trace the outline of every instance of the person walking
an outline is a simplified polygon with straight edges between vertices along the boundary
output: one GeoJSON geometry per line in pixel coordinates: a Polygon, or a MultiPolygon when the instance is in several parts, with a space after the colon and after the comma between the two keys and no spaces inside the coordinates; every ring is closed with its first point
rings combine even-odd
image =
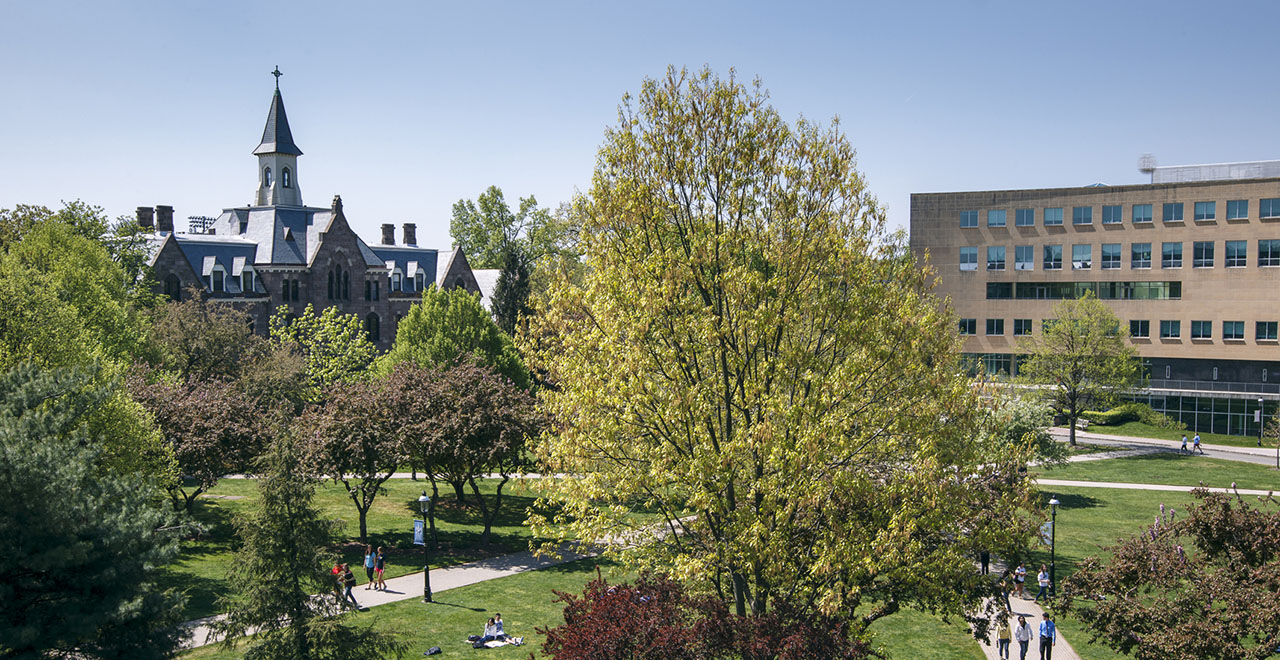
{"type": "Polygon", "coordinates": [[[367,576],[366,591],[375,587],[375,569],[376,557],[372,545],[367,545],[364,556],[363,565],[366,571],[367,576]]]}
{"type": "Polygon", "coordinates": [[[1011,640],[1011,633],[1007,613],[1001,615],[997,625],[997,649],[999,657],[1005,660],[1009,660],[1009,652],[1011,640]]]}
{"type": "Polygon", "coordinates": [[[985,575],[989,574],[990,555],[989,551],[983,550],[980,554],[981,575],[985,575]]]}
{"type": "Polygon", "coordinates": [[[1033,600],[1033,602],[1037,602],[1042,595],[1047,596],[1049,595],[1050,577],[1046,566],[1042,564],[1038,576],[1039,591],[1033,600]]]}
{"type": "Polygon", "coordinates": [[[1003,599],[1006,605],[1006,613],[1011,612],[1010,589],[1007,579],[1001,579],[998,586],[1000,595],[1003,599]]]}
{"type": "Polygon", "coordinates": [[[342,573],[340,578],[341,582],[344,587],[344,597],[357,609],[361,608],[353,595],[352,591],[357,582],[357,580],[349,565],[345,563],[342,566],[342,573]]]}
{"type": "Polygon", "coordinates": [[[1203,455],[1205,454],[1201,446],[1201,440],[1200,435],[1198,432],[1194,435],[1193,442],[1193,451],[1199,451],[1203,455]]]}
{"type": "Polygon", "coordinates": [[[385,573],[386,555],[383,547],[378,547],[375,561],[376,589],[386,591],[385,573]]]}
{"type": "Polygon", "coordinates": [[[1181,442],[1180,453],[1186,453],[1188,448],[1188,441],[1187,437],[1184,432],[1181,437],[1181,442]]]}
{"type": "Polygon", "coordinates": [[[1028,651],[1029,642],[1033,639],[1034,635],[1031,627],[1023,615],[1019,615],[1017,624],[1014,630],[1013,636],[1020,646],[1020,653],[1019,660],[1026,660],[1026,656],[1028,651]]]}
{"type": "Polygon", "coordinates": [[[1048,612],[1044,612],[1042,621],[1039,628],[1040,648],[1040,660],[1051,660],[1053,647],[1056,645],[1056,627],[1048,612]]]}
{"type": "Polygon", "coordinates": [[[1025,583],[1027,571],[1026,572],[1025,564],[1020,563],[1014,573],[1015,586],[1018,597],[1025,599],[1025,583]]]}

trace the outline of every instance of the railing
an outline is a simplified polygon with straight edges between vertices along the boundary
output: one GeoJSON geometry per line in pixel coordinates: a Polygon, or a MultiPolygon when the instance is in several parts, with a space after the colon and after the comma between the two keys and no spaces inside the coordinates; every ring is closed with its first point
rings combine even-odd
{"type": "Polygon", "coordinates": [[[1188,390],[1193,391],[1274,394],[1280,394],[1280,384],[1262,383],[1250,383],[1219,381],[1156,379],[1150,379],[1148,388],[1155,389],[1188,390]]]}

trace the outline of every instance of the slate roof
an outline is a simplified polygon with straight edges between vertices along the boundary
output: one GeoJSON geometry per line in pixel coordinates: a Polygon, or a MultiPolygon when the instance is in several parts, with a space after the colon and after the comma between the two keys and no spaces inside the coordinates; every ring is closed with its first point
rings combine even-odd
{"type": "Polygon", "coordinates": [[[407,280],[411,280],[420,271],[425,273],[425,286],[440,282],[436,275],[438,262],[440,253],[434,249],[411,246],[392,246],[376,244],[368,247],[383,263],[390,273],[398,269],[407,280]]]}
{"type": "Polygon", "coordinates": [[[473,269],[472,273],[480,290],[481,296],[481,302],[486,310],[492,311],[492,296],[495,290],[501,271],[500,269],[473,269]]]}
{"type": "Polygon", "coordinates": [[[278,87],[274,94],[261,142],[253,151],[254,155],[277,153],[282,154],[299,155],[303,153],[296,145],[293,140],[281,94],[278,87]]]}
{"type": "MultiPolygon", "coordinates": [[[[314,258],[320,243],[319,235],[328,231],[336,216],[330,208],[310,207],[271,206],[267,207],[245,207],[225,209],[212,226],[217,236],[240,237],[257,244],[257,249],[252,264],[308,266],[314,258]]],[[[356,235],[366,267],[383,267],[383,261],[356,235]]]]}
{"type": "MultiPolygon", "coordinates": [[[[203,277],[211,274],[217,265],[222,268],[226,276],[226,292],[231,293],[241,293],[239,276],[246,262],[250,264],[257,247],[253,242],[240,238],[193,234],[173,234],[172,239],[176,242],[196,273],[203,277]]],[[[254,285],[258,293],[265,293],[259,282],[254,285]]]]}

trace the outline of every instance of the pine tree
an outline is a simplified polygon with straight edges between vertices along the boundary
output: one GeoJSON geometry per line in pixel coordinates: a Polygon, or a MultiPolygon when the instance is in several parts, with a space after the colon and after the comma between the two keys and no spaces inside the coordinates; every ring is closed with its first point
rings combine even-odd
{"type": "Polygon", "coordinates": [[[89,418],[115,397],[114,387],[93,385],[98,379],[94,370],[42,369],[26,363],[0,377],[0,502],[0,553],[6,564],[0,591],[4,614],[0,621],[0,656],[11,658],[75,657],[87,659],[171,657],[184,635],[178,626],[183,596],[156,588],[156,572],[177,555],[176,514],[164,504],[162,492],[143,475],[115,473],[100,466],[101,443],[94,436],[89,418]]]}
{"type": "Polygon", "coordinates": [[[527,315],[530,310],[528,303],[531,291],[530,273],[525,255],[518,245],[508,243],[503,251],[501,271],[494,290],[492,308],[498,326],[510,336],[514,336],[520,317],[527,315]]]}
{"type": "Polygon", "coordinates": [[[405,645],[390,634],[345,624],[340,618],[343,608],[333,591],[335,582],[330,570],[336,558],[327,549],[335,533],[335,522],[323,519],[312,501],[317,481],[302,467],[301,454],[289,437],[278,439],[260,461],[259,473],[265,475],[258,484],[262,502],[255,513],[235,521],[242,543],[229,578],[236,595],[222,599],[229,615],[215,627],[227,648],[236,646],[244,635],[254,634],[244,657],[248,660],[349,660],[403,656],[405,645]]]}

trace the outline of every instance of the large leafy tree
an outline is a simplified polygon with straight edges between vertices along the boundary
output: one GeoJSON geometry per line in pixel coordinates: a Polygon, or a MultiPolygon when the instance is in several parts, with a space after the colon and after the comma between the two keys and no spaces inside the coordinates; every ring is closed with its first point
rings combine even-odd
{"type": "Polygon", "coordinates": [[[405,459],[397,429],[402,424],[393,391],[384,380],[370,380],[351,383],[335,383],[326,393],[324,405],[311,406],[301,427],[306,430],[305,450],[310,464],[317,472],[343,485],[358,512],[360,541],[367,544],[367,513],[382,492],[383,486],[405,459]]]}
{"type": "Polygon", "coordinates": [[[493,293],[492,309],[495,320],[499,327],[510,336],[515,336],[518,323],[521,318],[527,316],[530,311],[529,301],[532,283],[530,270],[518,247],[510,244],[503,252],[501,271],[493,293]]]}
{"type": "Polygon", "coordinates": [[[300,317],[290,318],[288,307],[280,307],[270,320],[270,336],[275,346],[287,347],[303,356],[310,385],[308,396],[311,401],[320,401],[330,386],[336,383],[360,380],[369,377],[369,368],[377,354],[377,349],[368,339],[358,315],[344,314],[336,307],[329,307],[319,314],[315,313],[312,305],[308,305],[300,317]]]}
{"type": "Polygon", "coordinates": [[[506,249],[515,247],[526,265],[547,256],[561,253],[571,248],[576,233],[564,215],[539,207],[534,196],[520,198],[517,211],[512,212],[501,189],[491,185],[475,200],[460,200],[453,205],[451,227],[451,234],[458,245],[467,255],[474,268],[501,268],[506,249]]]}
{"type": "Polygon", "coordinates": [[[490,367],[522,388],[529,389],[530,375],[511,338],[501,330],[480,303],[478,296],[460,288],[442,290],[433,285],[423,292],[422,301],[411,308],[407,316],[400,321],[393,348],[379,360],[379,372],[387,374],[398,364],[407,362],[426,367],[451,365],[461,361],[476,361],[490,367]]]}
{"type": "Polygon", "coordinates": [[[102,443],[95,440],[90,419],[94,410],[111,401],[116,395],[89,371],[61,369],[43,369],[27,363],[0,377],[0,496],[6,505],[0,509],[0,551],[6,562],[5,579],[0,581],[0,602],[4,603],[4,620],[0,628],[0,656],[11,658],[171,658],[184,634],[178,626],[183,596],[156,585],[157,572],[177,555],[177,519],[152,480],[137,473],[119,473],[100,469],[102,443]]]}
{"type": "Polygon", "coordinates": [[[1266,497],[1259,506],[1238,496],[1198,489],[1192,492],[1197,501],[1182,515],[1161,505],[1154,525],[1114,547],[1110,559],[1087,558],[1064,584],[1062,605],[1082,619],[1094,636],[1116,650],[1143,660],[1259,660],[1273,658],[1280,643],[1280,599],[1275,598],[1280,585],[1280,511],[1274,498],[1266,497]]]}
{"type": "Polygon", "coordinates": [[[405,645],[388,633],[346,624],[339,618],[344,608],[334,594],[334,579],[328,570],[336,559],[327,549],[335,534],[336,522],[322,518],[313,501],[317,480],[308,473],[302,453],[288,437],[276,440],[260,460],[258,487],[262,502],[252,514],[237,519],[236,528],[242,542],[229,576],[234,592],[220,601],[228,616],[213,626],[228,649],[244,642],[243,635],[253,635],[243,656],[250,660],[363,660],[367,658],[403,657],[405,645]]]}
{"type": "Polygon", "coordinates": [[[1127,332],[1109,307],[1090,293],[1081,298],[1061,301],[1053,310],[1053,321],[1047,324],[1041,333],[1024,339],[1018,349],[1027,356],[1019,368],[1020,378],[1037,388],[1046,401],[1068,420],[1070,444],[1076,445],[1076,423],[1082,413],[1093,406],[1109,404],[1140,382],[1140,365],[1136,350],[1129,344],[1127,332]]]}
{"type": "Polygon", "coordinates": [[[110,224],[102,208],[79,200],[64,202],[62,208],[56,211],[40,205],[17,204],[13,209],[0,209],[0,251],[6,250],[21,240],[36,227],[46,222],[51,221],[64,225],[75,235],[94,241],[98,240],[108,232],[110,224]]]}
{"type": "Polygon", "coordinates": [[[971,566],[977,548],[1011,555],[1026,542],[1028,527],[1016,513],[1031,500],[1017,458],[998,458],[973,436],[974,398],[959,371],[951,320],[928,290],[932,281],[887,234],[882,213],[855,167],[854,150],[836,125],[786,124],[768,104],[765,92],[710,73],[670,70],[665,78],[645,81],[638,99],[627,98],[600,151],[581,238],[590,268],[581,287],[559,278],[534,320],[532,350],[549,381],[539,395],[556,428],[536,446],[544,470],[572,472],[580,478],[546,481],[544,504],[558,512],[531,520],[537,533],[577,537],[665,567],[682,580],[705,581],[740,614],[765,615],[779,601],[798,612],[863,613],[850,634],[907,603],[954,614],[976,607],[991,587],[971,566]],[[666,534],[637,535],[636,510],[657,511],[666,534]]]}
{"type": "Polygon", "coordinates": [[[261,340],[252,333],[250,326],[251,319],[248,313],[227,304],[210,302],[202,289],[193,288],[190,295],[181,301],[167,303],[154,310],[148,338],[151,356],[158,366],[176,372],[184,378],[206,379],[214,377],[232,379],[240,376],[247,358],[255,352],[261,340]]]}

